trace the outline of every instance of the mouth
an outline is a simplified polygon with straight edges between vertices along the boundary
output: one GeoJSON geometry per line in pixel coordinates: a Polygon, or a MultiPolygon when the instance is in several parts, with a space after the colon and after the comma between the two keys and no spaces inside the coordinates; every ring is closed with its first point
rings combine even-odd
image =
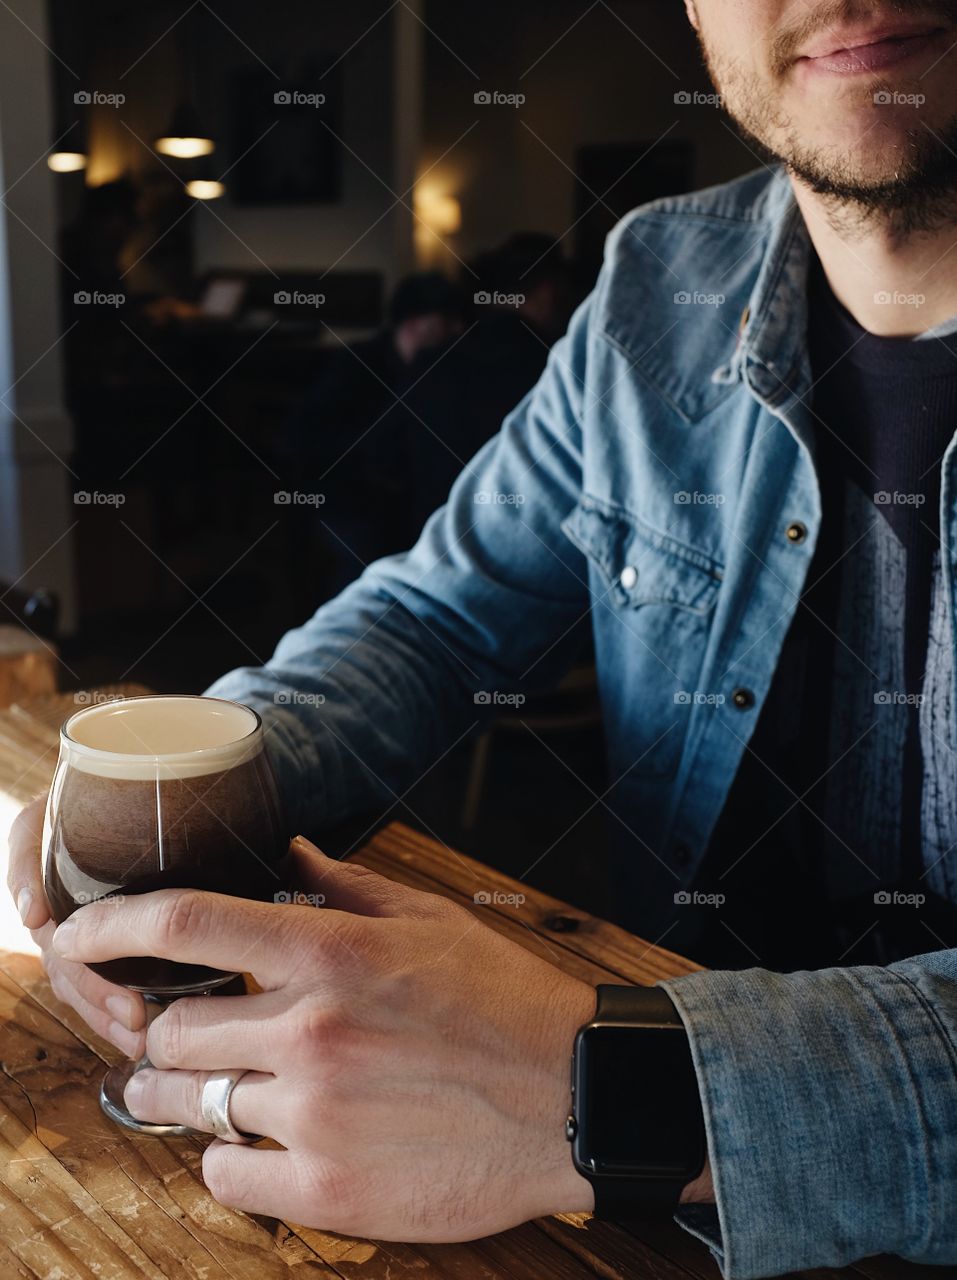
{"type": "Polygon", "coordinates": [[[920,54],[934,52],[948,32],[941,23],[925,22],[921,24],[899,24],[829,30],[810,45],[795,61],[807,70],[846,75],[880,71],[920,54]]]}

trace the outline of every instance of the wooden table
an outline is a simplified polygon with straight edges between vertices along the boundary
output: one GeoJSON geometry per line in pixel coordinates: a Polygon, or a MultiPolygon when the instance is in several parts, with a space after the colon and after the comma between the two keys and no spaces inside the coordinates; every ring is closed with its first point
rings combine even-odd
{"type": "MultiPolygon", "coordinates": [[[[91,1033],[75,1013],[54,999],[30,939],[17,920],[3,924],[0,955],[0,1280],[24,1277],[55,1280],[184,1280],[266,1279],[292,1276],[352,1280],[685,1280],[719,1280],[719,1272],[706,1247],[668,1220],[634,1232],[576,1214],[532,1222],[498,1236],[464,1244],[415,1246],[355,1239],[233,1211],[212,1200],[201,1179],[202,1140],[141,1137],[116,1127],[100,1111],[97,1085],[106,1066],[119,1060],[118,1051],[91,1033]]],[[[698,966],[507,877],[396,823],[371,840],[354,859],[397,881],[453,898],[491,926],[583,980],[645,983],[695,970],[698,966]],[[523,905],[475,905],[474,894],[498,890],[526,895],[523,905]]],[[[61,696],[0,713],[0,791],[20,803],[46,786],[56,758],[56,726],[76,705],[73,695],[61,696]]],[[[882,1280],[940,1280],[954,1270],[916,1267],[890,1258],[873,1259],[841,1272],[816,1271],[805,1276],[882,1280]]]]}

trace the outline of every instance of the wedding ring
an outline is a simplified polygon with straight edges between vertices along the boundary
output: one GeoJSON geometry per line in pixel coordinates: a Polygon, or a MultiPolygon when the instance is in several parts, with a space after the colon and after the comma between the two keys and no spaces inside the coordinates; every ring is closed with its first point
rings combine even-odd
{"type": "Polygon", "coordinates": [[[246,1069],[235,1069],[211,1073],[203,1087],[201,1097],[201,1106],[204,1128],[222,1140],[240,1144],[250,1144],[260,1141],[264,1135],[244,1133],[235,1128],[230,1117],[230,1099],[235,1086],[244,1075],[248,1073],[246,1069]]]}

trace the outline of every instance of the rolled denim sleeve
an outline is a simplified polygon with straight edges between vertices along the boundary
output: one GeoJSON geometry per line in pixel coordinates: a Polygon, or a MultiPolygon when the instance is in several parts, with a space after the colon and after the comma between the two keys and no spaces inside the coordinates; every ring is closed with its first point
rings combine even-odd
{"type": "Polygon", "coordinates": [[[925,1264],[957,1263],[957,951],[941,951],[891,965],[778,974],[761,970],[698,973],[664,983],[686,1025],[698,1076],[715,1187],[717,1230],[709,1230],[707,1214],[697,1207],[679,1211],[678,1221],[711,1244],[727,1280],[750,1280],[805,1268],[846,1265],[861,1257],[888,1252],[925,1264]]]}
{"type": "Polygon", "coordinates": [[[495,695],[553,684],[580,652],[589,607],[585,560],[559,528],[578,501],[581,483],[581,414],[588,356],[590,302],[586,301],[574,316],[568,333],[552,350],[540,382],[505,421],[501,431],[464,467],[445,505],[431,517],[412,551],[380,560],[301,627],[286,634],[265,666],[236,669],[213,684],[207,692],[254,706],[264,719],[267,746],[293,827],[307,832],[397,800],[455,741],[483,719],[495,695]]]}

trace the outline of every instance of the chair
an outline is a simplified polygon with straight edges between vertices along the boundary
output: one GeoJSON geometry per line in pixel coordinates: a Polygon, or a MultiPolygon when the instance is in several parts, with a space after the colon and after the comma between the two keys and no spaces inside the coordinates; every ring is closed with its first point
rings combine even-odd
{"type": "Polygon", "coordinates": [[[601,710],[598,694],[596,669],[592,663],[574,666],[554,691],[530,696],[522,706],[498,714],[486,730],[477,737],[473,751],[461,814],[461,826],[465,832],[473,829],[477,821],[486,781],[493,738],[496,734],[521,732],[530,730],[541,736],[597,728],[601,722],[601,710]]]}

